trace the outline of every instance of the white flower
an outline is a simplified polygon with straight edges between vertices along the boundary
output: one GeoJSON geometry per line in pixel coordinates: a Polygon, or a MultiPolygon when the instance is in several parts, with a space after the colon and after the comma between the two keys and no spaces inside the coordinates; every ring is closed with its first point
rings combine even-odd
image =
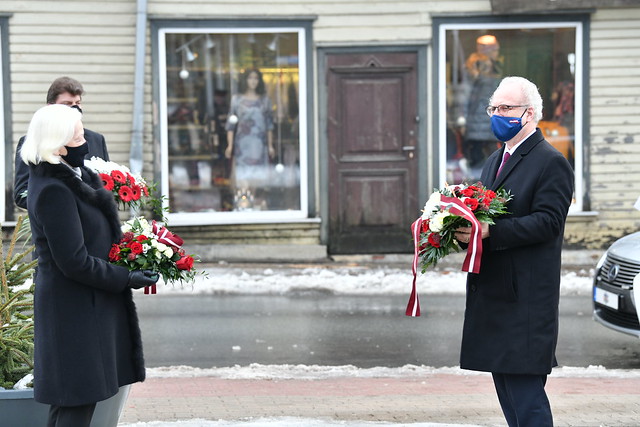
{"type": "Polygon", "coordinates": [[[152,233],[152,228],[148,221],[143,217],[138,217],[138,221],[142,230],[145,234],[148,234],[152,233]]]}
{"type": "Polygon", "coordinates": [[[162,243],[158,242],[156,242],[155,246],[158,250],[160,252],[165,252],[167,250],[168,246],[162,243]]]}
{"type": "Polygon", "coordinates": [[[145,243],[142,244],[143,252],[143,253],[147,253],[147,251],[152,247],[149,244],[145,243]]]}
{"type": "Polygon", "coordinates": [[[429,200],[425,204],[422,217],[424,220],[428,219],[432,216],[433,212],[438,210],[440,205],[441,195],[438,191],[431,194],[429,200]]]}
{"type": "Polygon", "coordinates": [[[443,229],[444,219],[450,214],[446,211],[440,211],[435,214],[430,220],[429,225],[429,229],[433,232],[439,232],[443,229]]]}
{"type": "Polygon", "coordinates": [[[106,173],[108,174],[114,170],[118,170],[126,173],[130,173],[130,169],[125,165],[121,165],[117,163],[105,160],[94,156],[89,160],[85,160],[85,166],[97,172],[102,173],[106,173]]]}
{"type": "Polygon", "coordinates": [[[133,230],[132,225],[130,222],[125,222],[121,227],[122,232],[125,233],[133,230]]]}
{"type": "Polygon", "coordinates": [[[164,255],[168,258],[171,258],[173,255],[173,249],[169,247],[163,251],[164,255]]]}

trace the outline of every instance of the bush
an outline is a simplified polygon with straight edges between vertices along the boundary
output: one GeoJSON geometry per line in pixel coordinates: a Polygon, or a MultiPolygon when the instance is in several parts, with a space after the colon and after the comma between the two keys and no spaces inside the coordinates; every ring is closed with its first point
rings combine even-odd
{"type": "MultiPolygon", "coordinates": [[[[29,221],[19,217],[10,242],[6,257],[2,242],[0,237],[0,258],[3,262],[5,268],[0,268],[0,388],[12,388],[15,383],[33,370],[34,329],[33,322],[33,299],[34,285],[32,281],[36,260],[28,261],[24,258],[35,249],[32,245],[27,247],[21,252],[14,255],[17,240],[28,233],[29,221]]],[[[26,241],[30,241],[29,235],[26,241]]]]}

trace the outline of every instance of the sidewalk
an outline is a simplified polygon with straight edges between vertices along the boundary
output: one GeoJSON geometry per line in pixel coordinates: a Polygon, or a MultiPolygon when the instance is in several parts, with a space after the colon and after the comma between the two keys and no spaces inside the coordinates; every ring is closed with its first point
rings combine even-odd
{"type": "MultiPolygon", "coordinates": [[[[174,421],[194,419],[219,420],[243,420],[266,417],[296,417],[318,419],[343,420],[348,427],[350,421],[377,421],[397,424],[421,422],[497,426],[505,425],[495,394],[491,378],[487,375],[434,374],[415,378],[336,378],[316,380],[260,380],[226,379],[210,377],[182,378],[152,378],[134,385],[120,420],[121,424],[156,421],[174,421]]],[[[550,376],[547,388],[557,426],[640,426],[640,378],[587,378],[550,376]]]]}

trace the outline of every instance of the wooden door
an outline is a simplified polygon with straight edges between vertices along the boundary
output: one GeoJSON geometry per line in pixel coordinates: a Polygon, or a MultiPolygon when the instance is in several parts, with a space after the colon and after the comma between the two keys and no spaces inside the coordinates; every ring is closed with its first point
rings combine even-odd
{"type": "Polygon", "coordinates": [[[363,53],[328,54],[326,62],[327,90],[327,125],[329,200],[329,226],[328,247],[330,253],[395,253],[412,251],[410,224],[419,214],[417,203],[417,139],[419,122],[417,104],[417,74],[418,54],[414,52],[367,52],[363,53]]]}

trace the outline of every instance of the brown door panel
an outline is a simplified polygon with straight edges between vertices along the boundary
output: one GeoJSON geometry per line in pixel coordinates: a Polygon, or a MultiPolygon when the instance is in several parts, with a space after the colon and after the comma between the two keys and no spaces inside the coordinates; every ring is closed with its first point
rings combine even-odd
{"type": "Polygon", "coordinates": [[[327,65],[328,86],[327,127],[329,158],[329,252],[334,253],[386,253],[411,251],[412,246],[409,228],[411,222],[418,213],[415,203],[417,187],[416,140],[417,130],[417,53],[369,53],[365,54],[337,54],[328,56],[327,65]]]}

